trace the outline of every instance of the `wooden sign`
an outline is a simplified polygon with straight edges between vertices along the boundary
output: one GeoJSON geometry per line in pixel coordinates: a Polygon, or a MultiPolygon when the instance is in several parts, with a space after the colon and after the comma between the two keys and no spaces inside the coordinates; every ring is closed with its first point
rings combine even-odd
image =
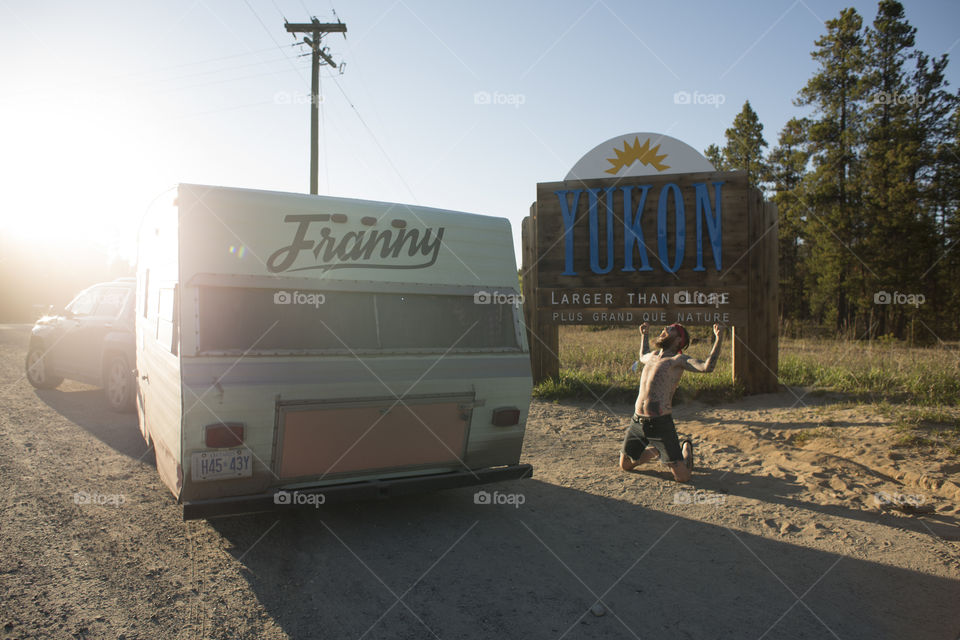
{"type": "Polygon", "coordinates": [[[563,181],[537,184],[537,200],[522,223],[524,316],[535,384],[559,375],[559,324],[666,324],[709,325],[720,322],[731,327],[732,377],[750,393],[775,391],[778,387],[778,243],[776,206],[764,201],[759,190],[750,187],[745,172],[716,172],[702,155],[682,141],[657,133],[631,133],[603,142],[581,158],[563,181]]]}
{"type": "Polygon", "coordinates": [[[746,172],[706,172],[538,183],[536,210],[536,235],[538,283],[536,301],[541,318],[549,322],[583,324],[683,323],[688,324],[743,324],[747,307],[749,211],[748,185],[746,172]]]}

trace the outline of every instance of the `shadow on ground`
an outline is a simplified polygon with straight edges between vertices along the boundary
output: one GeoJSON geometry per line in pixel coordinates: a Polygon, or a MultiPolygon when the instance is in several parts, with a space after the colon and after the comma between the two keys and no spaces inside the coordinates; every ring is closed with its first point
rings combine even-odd
{"type": "MultiPolygon", "coordinates": [[[[960,629],[960,582],[793,544],[789,535],[779,539],[766,538],[625,502],[532,479],[484,487],[523,504],[476,504],[474,489],[461,489],[415,497],[210,521],[208,531],[216,541],[197,534],[190,566],[214,566],[213,570],[186,578],[197,585],[198,616],[208,622],[203,636],[218,638],[284,634],[291,638],[732,638],[841,638],[848,640],[887,638],[956,638],[960,629]],[[232,598],[249,598],[246,585],[265,611],[259,619],[238,617],[232,598]],[[220,589],[239,573],[246,584],[234,593],[220,589]]],[[[99,390],[36,391],[43,402],[126,457],[139,458],[145,450],[133,415],[109,412],[99,390]]],[[[706,469],[698,471],[697,487],[747,494],[766,478],[706,469]]],[[[191,623],[193,597],[161,610],[178,624],[191,623]]],[[[780,481],[774,500],[803,508],[833,509],[794,500],[790,482],[780,481]]],[[[183,542],[166,535],[160,544],[186,554],[183,542]]],[[[155,512],[158,519],[168,519],[177,508],[171,505],[155,512]]],[[[863,513],[841,508],[835,515],[856,518],[863,513]]],[[[157,587],[156,604],[162,607],[168,592],[157,587]]],[[[150,539],[132,541],[150,550],[150,539]]],[[[121,511],[105,513],[123,523],[121,511]]],[[[104,519],[102,529],[120,526],[104,519]]]]}
{"type": "Polygon", "coordinates": [[[65,382],[62,389],[45,390],[35,389],[37,397],[65,418],[76,424],[104,443],[126,456],[142,461],[147,464],[155,464],[152,450],[147,453],[147,447],[138,428],[137,413],[117,413],[108,408],[101,389],[87,388],[84,384],[82,389],[71,389],[71,387],[82,387],[76,383],[65,382]]]}
{"type": "MultiPolygon", "coordinates": [[[[701,466],[694,473],[690,490],[703,490],[743,497],[843,518],[884,525],[900,529],[907,529],[921,534],[938,536],[950,540],[960,540],[960,523],[951,516],[936,514],[926,514],[921,517],[904,517],[873,509],[864,510],[856,506],[818,503],[799,497],[806,488],[785,478],[751,474],[722,469],[705,468],[701,466]]],[[[667,482],[672,480],[671,472],[652,468],[636,469],[632,472],[667,482]]],[[[868,505],[875,498],[870,494],[863,496],[868,505]]]]}
{"type": "Polygon", "coordinates": [[[496,637],[565,638],[679,637],[684,638],[955,638],[960,627],[960,582],[945,579],[772,540],[533,480],[492,485],[488,490],[524,496],[521,506],[475,504],[471,488],[388,501],[210,521],[249,572],[247,579],[271,618],[292,638],[335,637],[372,638],[496,637]],[[590,611],[601,600],[606,613],[599,617],[590,611]]]}

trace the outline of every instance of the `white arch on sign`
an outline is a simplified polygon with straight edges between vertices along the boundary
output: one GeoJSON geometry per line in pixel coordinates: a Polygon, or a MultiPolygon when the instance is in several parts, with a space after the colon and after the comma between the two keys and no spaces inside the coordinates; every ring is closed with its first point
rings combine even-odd
{"type": "Polygon", "coordinates": [[[573,167],[564,180],[579,180],[595,178],[628,177],[682,173],[712,172],[716,169],[701,153],[686,143],[667,135],[653,132],[635,132],[614,137],[598,145],[585,154],[573,167]]]}

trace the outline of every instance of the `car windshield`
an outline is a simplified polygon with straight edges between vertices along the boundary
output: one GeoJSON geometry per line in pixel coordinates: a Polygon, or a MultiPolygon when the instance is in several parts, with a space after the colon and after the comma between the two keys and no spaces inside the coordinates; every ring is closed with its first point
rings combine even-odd
{"type": "Polygon", "coordinates": [[[88,289],[77,295],[65,308],[67,312],[74,316],[86,316],[92,314],[97,305],[99,289],[88,289]]]}
{"type": "Polygon", "coordinates": [[[477,304],[473,295],[439,295],[394,293],[291,291],[204,286],[198,288],[199,352],[255,353],[297,351],[409,351],[518,350],[519,345],[514,323],[514,307],[509,304],[477,304]]]}
{"type": "Polygon", "coordinates": [[[129,294],[130,289],[121,287],[102,288],[94,315],[100,316],[115,317],[119,314],[129,294]]]}

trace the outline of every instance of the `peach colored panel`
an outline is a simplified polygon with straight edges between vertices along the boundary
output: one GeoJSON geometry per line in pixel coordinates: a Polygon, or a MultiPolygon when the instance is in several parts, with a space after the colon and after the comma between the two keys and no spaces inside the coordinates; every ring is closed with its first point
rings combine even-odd
{"type": "Polygon", "coordinates": [[[464,452],[467,424],[457,403],[396,405],[384,416],[378,407],[336,408],[286,412],[283,440],[280,476],[286,478],[365,471],[378,469],[453,462],[464,452]]]}

